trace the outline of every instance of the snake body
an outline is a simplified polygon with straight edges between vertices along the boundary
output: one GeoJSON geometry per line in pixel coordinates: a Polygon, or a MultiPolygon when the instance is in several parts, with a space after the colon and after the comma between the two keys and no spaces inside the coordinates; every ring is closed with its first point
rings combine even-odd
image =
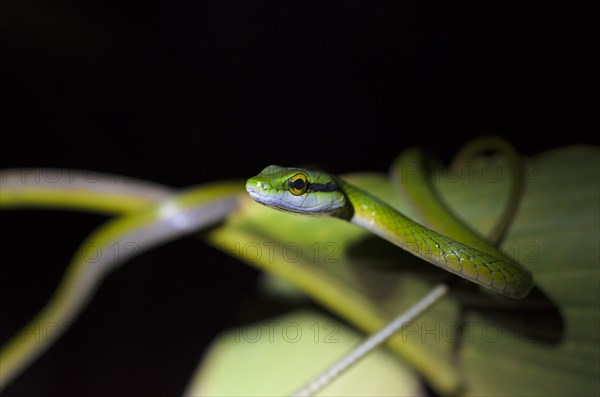
{"type": "MultiPolygon", "coordinates": [[[[114,219],[90,235],[75,255],[54,295],[32,321],[3,346],[0,352],[1,371],[0,392],[56,340],[42,337],[40,342],[30,336],[30,330],[44,324],[66,324],[77,317],[105,276],[130,255],[106,255],[90,264],[82,253],[90,245],[109,253],[114,246],[127,247],[133,243],[137,255],[157,245],[207,226],[226,217],[237,206],[241,185],[236,182],[217,183],[177,193],[165,187],[112,175],[94,175],[84,172],[80,175],[67,170],[33,169],[7,169],[0,171],[0,210],[22,208],[58,208],[122,214],[120,218],[114,219]]],[[[269,166],[263,172],[247,181],[246,190],[259,203],[281,210],[300,214],[332,216],[351,222],[450,272],[513,298],[524,298],[533,286],[533,277],[520,265],[449,219],[443,208],[437,208],[424,192],[407,183],[405,189],[419,200],[419,204],[433,221],[443,225],[441,232],[458,238],[460,242],[433,231],[411,220],[381,200],[333,175],[304,169],[269,166]],[[475,240],[479,249],[465,242],[475,240]]],[[[418,163],[418,159],[408,156],[409,162],[418,163]]]]}
{"type": "Polygon", "coordinates": [[[166,187],[119,176],[103,174],[90,174],[76,175],[68,170],[7,169],[0,171],[0,209],[35,208],[49,208],[74,209],[105,213],[113,212],[123,214],[96,230],[83,242],[73,258],[54,294],[36,316],[0,349],[0,393],[22,371],[52,345],[57,338],[44,337],[43,333],[48,325],[62,324],[64,331],[86,306],[104,278],[116,267],[125,261],[154,247],[212,225],[221,220],[237,208],[241,187],[239,181],[229,181],[204,185],[179,192],[172,191],[166,187]],[[39,178],[40,175],[56,176],[56,178],[39,178]]]}
{"type": "Polygon", "coordinates": [[[321,171],[271,165],[247,181],[246,189],[254,200],[264,205],[280,210],[300,214],[310,215],[331,216],[346,220],[371,232],[409,252],[435,265],[461,277],[515,299],[525,298],[533,286],[533,277],[525,268],[515,261],[483,242],[477,247],[457,241],[418,224],[384,202],[338,177],[321,171]]]}

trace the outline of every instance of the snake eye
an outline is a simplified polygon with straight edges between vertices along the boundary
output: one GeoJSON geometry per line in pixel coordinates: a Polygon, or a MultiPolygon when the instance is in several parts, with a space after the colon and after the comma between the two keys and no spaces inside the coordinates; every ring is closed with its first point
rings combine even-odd
{"type": "Polygon", "coordinates": [[[307,191],[308,187],[308,180],[307,176],[303,173],[297,173],[288,180],[288,190],[294,195],[302,195],[307,191]]]}

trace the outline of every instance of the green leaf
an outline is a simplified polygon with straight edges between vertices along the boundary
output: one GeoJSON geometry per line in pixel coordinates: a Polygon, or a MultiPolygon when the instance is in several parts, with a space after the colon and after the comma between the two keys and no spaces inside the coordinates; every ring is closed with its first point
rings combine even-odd
{"type": "MultiPolygon", "coordinates": [[[[226,330],[212,344],[186,394],[196,396],[277,396],[288,395],[318,372],[323,364],[334,362],[360,342],[361,335],[337,320],[312,311],[299,311],[286,315],[266,320],[243,327],[226,330]]],[[[422,385],[414,372],[387,351],[380,349],[358,363],[320,395],[337,396],[346,395],[423,396],[422,385]]]]}

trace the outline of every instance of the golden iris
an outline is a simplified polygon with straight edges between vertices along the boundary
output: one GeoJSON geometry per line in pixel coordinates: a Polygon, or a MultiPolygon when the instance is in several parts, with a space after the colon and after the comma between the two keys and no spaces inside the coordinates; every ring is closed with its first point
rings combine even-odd
{"type": "Polygon", "coordinates": [[[309,183],[308,182],[308,177],[303,173],[297,173],[288,180],[288,190],[294,195],[302,195],[307,191],[309,183]]]}

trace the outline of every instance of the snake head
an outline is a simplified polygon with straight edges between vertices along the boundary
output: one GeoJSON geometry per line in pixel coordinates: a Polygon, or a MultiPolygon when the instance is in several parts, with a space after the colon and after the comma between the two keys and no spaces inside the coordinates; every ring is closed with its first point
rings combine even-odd
{"type": "Polygon", "coordinates": [[[278,210],[307,215],[334,215],[346,208],[346,199],[336,178],[324,172],[308,170],[301,168],[283,167],[275,165],[270,165],[257,175],[247,180],[246,189],[250,196],[259,203],[278,210]]]}

